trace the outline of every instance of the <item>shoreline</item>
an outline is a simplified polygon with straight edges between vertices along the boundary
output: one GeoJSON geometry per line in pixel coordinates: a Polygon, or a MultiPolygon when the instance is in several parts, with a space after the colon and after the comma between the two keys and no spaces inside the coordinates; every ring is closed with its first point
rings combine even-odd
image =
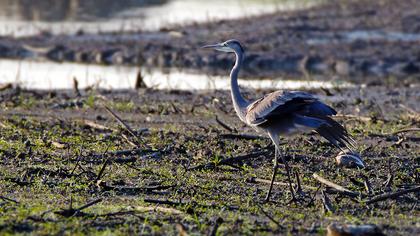
{"type": "Polygon", "coordinates": [[[420,2],[413,0],[405,0],[397,2],[390,0],[384,0],[379,3],[363,0],[345,3],[329,3],[303,10],[265,15],[244,19],[219,21],[173,28],[152,32],[146,32],[64,35],[41,35],[23,38],[0,37],[0,58],[28,59],[39,58],[60,62],[73,62],[112,65],[127,65],[145,67],[172,68],[182,68],[195,70],[216,75],[224,74],[233,62],[229,55],[216,55],[198,49],[204,44],[217,42],[230,38],[236,38],[242,41],[247,51],[243,73],[243,77],[276,77],[285,75],[298,77],[307,74],[316,74],[328,76],[341,76],[350,78],[361,77],[371,77],[373,81],[385,77],[395,77],[402,80],[413,76],[417,81],[420,73],[420,26],[414,15],[420,15],[420,2]],[[332,17],[336,19],[332,21],[327,20],[332,17]]]}

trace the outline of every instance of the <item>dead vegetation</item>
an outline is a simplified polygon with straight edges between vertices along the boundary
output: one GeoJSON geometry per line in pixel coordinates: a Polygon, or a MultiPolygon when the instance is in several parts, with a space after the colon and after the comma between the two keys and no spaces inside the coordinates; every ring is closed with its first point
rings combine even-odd
{"type": "MultiPolygon", "coordinates": [[[[176,235],[265,234],[326,235],[327,230],[356,230],[367,229],[391,235],[419,235],[419,167],[418,104],[415,100],[418,91],[414,88],[391,89],[378,87],[344,90],[322,99],[339,109],[341,119],[359,144],[359,151],[367,167],[363,170],[338,168],[334,158],[340,152],[313,134],[285,138],[283,144],[294,175],[294,189],[298,195],[298,202],[291,202],[291,195],[287,188],[285,171],[281,164],[270,203],[263,204],[272,164],[273,148],[269,140],[260,136],[238,122],[232,110],[227,92],[196,93],[177,91],[159,91],[147,90],[114,92],[104,91],[59,91],[55,92],[27,91],[9,88],[0,92],[0,232],[11,233],[60,234],[66,232],[73,234],[102,233],[176,235]]],[[[322,95],[323,91],[310,91],[322,95]]]]}

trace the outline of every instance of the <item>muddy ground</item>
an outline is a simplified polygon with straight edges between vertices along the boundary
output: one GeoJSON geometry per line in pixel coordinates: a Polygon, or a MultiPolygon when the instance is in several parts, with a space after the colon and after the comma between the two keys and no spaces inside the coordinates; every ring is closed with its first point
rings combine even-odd
{"type": "MultiPolygon", "coordinates": [[[[199,51],[199,46],[229,38],[237,38],[244,42],[248,52],[242,77],[272,77],[282,75],[301,77],[316,74],[326,75],[325,79],[341,76],[365,85],[356,87],[310,90],[340,112],[336,118],[350,131],[367,166],[364,170],[338,167],[334,158],[339,151],[314,133],[283,138],[284,155],[292,167],[294,183],[300,182],[301,188],[295,186],[299,201],[292,201],[283,164],[281,164],[271,202],[262,203],[268,188],[267,180],[271,177],[274,148],[269,140],[242,124],[235,116],[228,91],[159,91],[150,89],[113,91],[91,89],[80,91],[28,91],[10,86],[0,88],[0,233],[73,234],[222,235],[264,235],[281,234],[304,235],[324,235],[329,224],[374,224],[386,235],[420,235],[419,215],[420,156],[419,129],[420,119],[419,60],[420,2],[414,0],[392,1],[373,1],[361,0],[342,3],[331,3],[306,10],[268,15],[246,19],[185,26],[176,26],[156,32],[140,32],[93,35],[86,34],[53,36],[49,34],[17,39],[6,37],[0,38],[0,57],[20,59],[42,58],[51,60],[89,63],[138,65],[149,67],[174,67],[224,75],[233,62],[231,55],[199,51]],[[347,188],[345,194],[327,186],[314,178],[314,174],[347,188]],[[105,107],[119,116],[124,122],[119,121],[105,107]]],[[[269,91],[244,90],[247,97],[256,98],[269,91]]]]}
{"type": "MultiPolygon", "coordinates": [[[[310,91],[338,109],[340,122],[345,125],[358,144],[357,148],[367,165],[365,170],[338,168],[333,158],[339,151],[313,133],[284,138],[284,150],[295,175],[294,182],[300,181],[302,187],[298,202],[292,203],[283,164],[281,164],[271,201],[263,204],[272,170],[273,147],[270,141],[239,122],[234,114],[228,91],[198,92],[140,90],[120,91],[81,91],[80,97],[73,91],[29,91],[9,89],[0,92],[0,207],[0,233],[87,234],[98,233],[168,235],[184,234],[232,235],[266,235],[277,234],[308,235],[325,235],[326,228],[330,223],[347,224],[374,224],[387,235],[420,235],[419,214],[420,155],[418,130],[420,119],[417,99],[420,95],[418,87],[379,87],[321,90],[310,91]],[[336,191],[315,180],[314,173],[357,193],[351,196],[336,191]],[[413,192],[374,202],[378,195],[416,188],[413,192]],[[132,130],[133,136],[106,110],[105,105],[120,117],[132,130]],[[323,204],[323,194],[331,203],[323,204]]],[[[259,96],[268,91],[245,91],[248,97],[259,96]]]]}
{"type": "Polygon", "coordinates": [[[284,12],[238,20],[216,22],[185,26],[174,26],[155,32],[121,32],[97,35],[86,34],[82,32],[76,35],[51,35],[47,32],[41,35],[17,39],[9,37],[0,38],[0,58],[45,58],[56,61],[67,61],[88,63],[137,65],[148,67],[177,67],[185,69],[197,69],[217,74],[225,74],[225,70],[233,64],[230,55],[209,53],[198,50],[200,46],[232,38],[241,40],[248,51],[243,75],[250,77],[272,77],[281,75],[300,76],[307,73],[336,74],[344,77],[349,76],[352,80],[363,81],[360,76],[387,77],[394,77],[419,81],[420,69],[420,2],[416,0],[383,0],[379,1],[360,0],[356,1],[330,1],[326,4],[309,9],[292,12],[284,12]]]}

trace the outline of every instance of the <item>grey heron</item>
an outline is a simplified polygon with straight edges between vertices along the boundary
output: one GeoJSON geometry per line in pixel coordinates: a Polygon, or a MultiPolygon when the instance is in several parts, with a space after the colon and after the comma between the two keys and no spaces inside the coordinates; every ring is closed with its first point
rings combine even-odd
{"type": "MultiPolygon", "coordinates": [[[[268,94],[261,98],[254,101],[249,101],[242,96],[238,84],[238,75],[243,63],[244,55],[245,51],[238,40],[231,39],[225,42],[212,45],[208,45],[201,48],[209,48],[224,52],[235,53],[236,60],[230,74],[231,94],[234,108],[240,120],[260,132],[267,133],[275,146],[274,167],[269,189],[265,199],[268,202],[272,190],[278,166],[278,157],[281,156],[283,162],[287,173],[290,190],[294,201],[295,198],[291,182],[290,169],[284,157],[280,152],[280,136],[292,134],[310,130],[314,130],[319,134],[325,138],[332,144],[342,150],[346,148],[350,150],[354,149],[354,142],[344,127],[330,117],[337,113],[334,109],[320,101],[319,99],[308,93],[300,91],[276,91],[268,94]]],[[[362,159],[355,157],[355,164],[360,167],[364,167],[362,159]]]]}

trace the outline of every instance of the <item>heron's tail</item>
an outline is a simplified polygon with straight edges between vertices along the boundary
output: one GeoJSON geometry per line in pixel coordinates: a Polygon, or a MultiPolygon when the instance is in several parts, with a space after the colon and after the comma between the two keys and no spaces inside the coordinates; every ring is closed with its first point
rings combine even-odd
{"type": "Polygon", "coordinates": [[[321,116],[315,117],[299,115],[295,114],[294,119],[295,123],[301,125],[313,128],[318,133],[339,149],[343,150],[344,147],[350,150],[355,150],[355,142],[348,133],[344,127],[330,117],[328,116],[321,116]]]}

